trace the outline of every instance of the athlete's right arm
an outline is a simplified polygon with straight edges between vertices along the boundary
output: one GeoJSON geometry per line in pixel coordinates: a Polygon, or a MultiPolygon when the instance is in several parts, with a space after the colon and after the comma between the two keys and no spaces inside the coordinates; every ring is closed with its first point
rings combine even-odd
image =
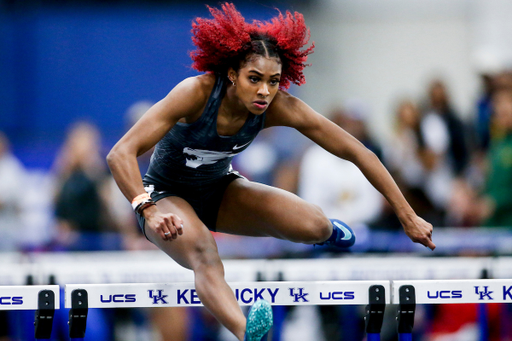
{"type": "MultiPolygon", "coordinates": [[[[115,145],[107,156],[107,162],[114,178],[121,191],[130,202],[137,196],[145,192],[137,161],[137,157],[149,150],[182,118],[186,119],[199,115],[206,104],[209,95],[208,88],[211,82],[210,75],[203,75],[186,79],[180,83],[164,98],[151,107],[115,145]]],[[[177,235],[182,233],[181,228],[182,220],[174,214],[162,214],[156,206],[151,206],[142,211],[149,226],[165,240],[175,239],[177,235]],[[170,236],[164,236],[165,232],[171,232],[170,236]]]]}

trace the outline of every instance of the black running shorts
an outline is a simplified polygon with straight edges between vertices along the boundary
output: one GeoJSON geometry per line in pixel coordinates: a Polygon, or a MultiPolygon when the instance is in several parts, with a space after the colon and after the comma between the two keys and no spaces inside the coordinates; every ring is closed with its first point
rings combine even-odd
{"type": "MultiPolygon", "coordinates": [[[[239,178],[245,178],[237,172],[231,172],[216,181],[206,184],[203,181],[199,186],[176,184],[158,184],[150,182],[145,176],[144,183],[146,191],[150,194],[152,199],[156,202],[161,199],[171,196],[177,196],[187,201],[193,208],[201,221],[206,225],[208,229],[215,232],[218,213],[224,193],[228,185],[233,181],[239,178]]],[[[145,231],[145,218],[136,213],[139,225],[143,233],[147,237],[145,231]]]]}

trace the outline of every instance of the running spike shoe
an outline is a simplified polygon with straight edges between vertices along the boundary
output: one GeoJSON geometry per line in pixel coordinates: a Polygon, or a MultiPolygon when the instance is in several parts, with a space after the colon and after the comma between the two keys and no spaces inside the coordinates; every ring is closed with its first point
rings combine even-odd
{"type": "Polygon", "coordinates": [[[327,241],[320,243],[314,244],[316,245],[335,246],[341,248],[347,248],[353,246],[355,243],[355,234],[349,226],[343,222],[339,220],[333,219],[329,219],[332,223],[333,227],[333,232],[331,236],[327,241]]]}
{"type": "Polygon", "coordinates": [[[273,324],[273,315],[271,306],[269,302],[261,299],[256,301],[250,310],[247,318],[246,333],[245,331],[244,341],[260,341],[263,336],[269,331],[273,324]]]}

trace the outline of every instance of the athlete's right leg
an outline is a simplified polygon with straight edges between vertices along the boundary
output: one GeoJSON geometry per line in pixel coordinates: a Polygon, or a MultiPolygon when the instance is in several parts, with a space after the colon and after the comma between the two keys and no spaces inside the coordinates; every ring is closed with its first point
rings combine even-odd
{"type": "Polygon", "coordinates": [[[183,234],[171,241],[164,241],[160,236],[146,226],[145,231],[148,239],[177,262],[184,267],[193,270],[195,275],[195,287],[199,298],[204,305],[217,319],[221,323],[236,336],[239,340],[243,340],[246,326],[246,319],[235,297],[233,292],[224,279],[224,269],[218,252],[216,243],[210,232],[197,216],[192,207],[184,200],[178,197],[168,197],[158,201],[157,206],[161,212],[171,212],[179,216],[183,221],[183,234]]]}

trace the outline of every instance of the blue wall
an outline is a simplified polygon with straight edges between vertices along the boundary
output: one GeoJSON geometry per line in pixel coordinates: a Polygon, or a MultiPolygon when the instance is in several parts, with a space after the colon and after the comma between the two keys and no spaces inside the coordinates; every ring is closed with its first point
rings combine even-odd
{"type": "MultiPolygon", "coordinates": [[[[124,116],[126,109],[137,100],[157,101],[166,95],[182,78],[198,74],[190,68],[191,61],[188,54],[193,48],[190,31],[192,20],[198,16],[210,16],[204,4],[192,4],[162,7],[116,7],[48,8],[19,12],[0,13],[0,130],[6,131],[12,142],[15,153],[27,166],[48,168],[65,136],[68,126],[77,120],[84,119],[97,124],[103,133],[105,149],[109,149],[122,135],[126,127],[124,116]]],[[[238,8],[247,19],[267,19],[277,14],[273,7],[253,4],[236,4],[238,8]]]]}

